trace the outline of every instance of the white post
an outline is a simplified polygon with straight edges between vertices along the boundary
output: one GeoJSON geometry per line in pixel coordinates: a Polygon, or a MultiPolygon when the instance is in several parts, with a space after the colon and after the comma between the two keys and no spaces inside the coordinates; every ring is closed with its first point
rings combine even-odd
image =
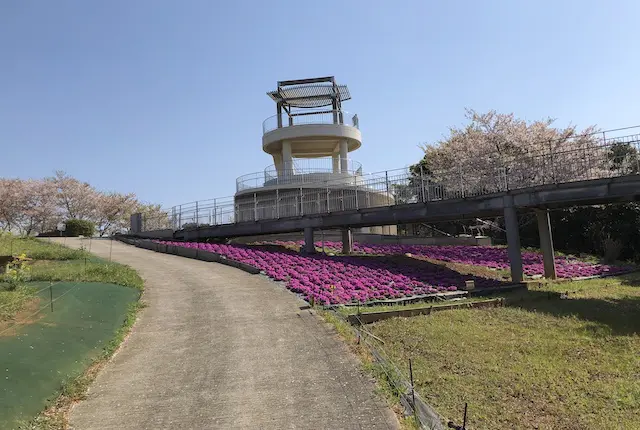
{"type": "Polygon", "coordinates": [[[346,139],[344,139],[340,141],[340,165],[341,173],[344,174],[348,173],[348,143],[346,139]]]}
{"type": "Polygon", "coordinates": [[[282,159],[283,171],[285,172],[285,176],[288,176],[292,174],[293,166],[292,158],[291,141],[282,141],[282,159]]]}
{"type": "Polygon", "coordinates": [[[338,154],[333,154],[332,157],[332,172],[335,173],[339,173],[340,169],[340,155],[338,154]]]}

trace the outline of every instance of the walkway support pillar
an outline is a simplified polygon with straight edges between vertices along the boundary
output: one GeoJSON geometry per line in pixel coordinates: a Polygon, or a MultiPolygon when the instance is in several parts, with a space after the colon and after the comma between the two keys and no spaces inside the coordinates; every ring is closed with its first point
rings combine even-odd
{"type": "Polygon", "coordinates": [[[510,262],[510,268],[512,281],[515,283],[520,283],[523,279],[523,271],[518,221],[515,207],[513,203],[513,196],[504,196],[504,214],[505,224],[508,246],[508,255],[510,262]]]}
{"type": "Polygon", "coordinates": [[[543,254],[544,270],[544,277],[550,279],[556,279],[556,270],[554,254],[553,240],[548,209],[536,209],[536,213],[540,243],[540,246],[543,254]]]}
{"type": "Polygon", "coordinates": [[[332,172],[335,173],[340,173],[340,157],[339,153],[334,153],[332,156],[332,172]]]}
{"type": "Polygon", "coordinates": [[[344,228],[342,231],[342,252],[343,254],[348,255],[352,253],[353,251],[353,240],[352,229],[348,227],[349,228],[344,228]]]}
{"type": "Polygon", "coordinates": [[[314,235],[313,228],[311,227],[305,227],[304,230],[304,241],[303,252],[306,254],[311,254],[315,252],[314,239],[314,235]]]}
{"type": "Polygon", "coordinates": [[[340,162],[341,173],[344,174],[348,173],[348,142],[346,139],[342,139],[340,142],[339,148],[340,162]]]}
{"type": "Polygon", "coordinates": [[[292,150],[290,141],[282,141],[282,163],[285,174],[285,176],[292,176],[293,172],[292,150]]]}

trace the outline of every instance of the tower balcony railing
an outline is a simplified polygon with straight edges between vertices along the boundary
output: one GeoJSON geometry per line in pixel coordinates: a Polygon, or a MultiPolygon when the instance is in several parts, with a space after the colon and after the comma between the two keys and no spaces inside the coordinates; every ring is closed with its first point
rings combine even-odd
{"type": "Polygon", "coordinates": [[[301,125],[322,124],[339,124],[359,128],[359,122],[357,114],[352,113],[341,110],[321,110],[323,111],[300,112],[295,112],[291,114],[284,113],[275,115],[268,118],[263,122],[263,135],[275,130],[281,128],[301,125]]]}
{"type": "Polygon", "coordinates": [[[362,165],[356,160],[324,157],[323,158],[307,159],[294,159],[291,166],[282,166],[270,165],[261,172],[251,173],[238,177],[236,181],[236,192],[252,189],[283,185],[294,186],[332,181],[338,181],[342,178],[346,179],[358,176],[362,176],[362,165]]]}

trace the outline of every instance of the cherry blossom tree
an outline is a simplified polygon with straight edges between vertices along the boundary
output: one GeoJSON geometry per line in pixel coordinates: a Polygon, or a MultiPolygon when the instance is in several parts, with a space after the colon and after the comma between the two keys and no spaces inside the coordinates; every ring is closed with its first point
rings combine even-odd
{"type": "Polygon", "coordinates": [[[23,182],[18,179],[8,179],[0,178],[0,228],[4,231],[11,231],[12,229],[17,227],[21,216],[23,212],[24,192],[23,182]]]}
{"type": "Polygon", "coordinates": [[[55,182],[49,178],[42,180],[28,180],[22,182],[22,211],[19,222],[21,233],[28,235],[34,232],[42,232],[54,230],[61,219],[61,215],[57,203],[57,188],[55,182]]]}
{"type": "Polygon", "coordinates": [[[103,235],[121,231],[129,226],[131,213],[141,212],[149,225],[159,228],[168,228],[170,224],[169,215],[158,205],[139,202],[133,193],[103,192],[97,190],[89,184],[78,180],[58,170],[53,177],[38,180],[32,179],[27,180],[0,178],[0,230],[19,232],[26,235],[54,231],[60,222],[71,219],[91,220],[103,235]]]}
{"type": "Polygon", "coordinates": [[[141,213],[144,230],[157,230],[171,228],[171,220],[167,211],[162,209],[160,205],[148,203],[140,203],[137,208],[136,213],[141,213]]]}
{"type": "Polygon", "coordinates": [[[134,193],[126,194],[111,192],[100,194],[96,200],[97,206],[95,210],[96,215],[96,223],[102,236],[120,231],[129,224],[129,219],[131,215],[137,208],[139,204],[134,193]]]}
{"type": "Polygon", "coordinates": [[[450,127],[449,135],[432,145],[424,145],[425,156],[421,162],[411,168],[415,174],[419,168],[448,190],[455,190],[465,195],[525,187],[535,185],[597,178],[607,176],[606,151],[599,142],[596,126],[591,126],[579,131],[575,126],[553,128],[554,119],[547,119],[531,122],[517,118],[512,114],[500,114],[493,110],[486,113],[479,113],[474,110],[467,110],[466,114],[469,124],[462,128],[450,127]]]}
{"type": "Polygon", "coordinates": [[[57,189],[58,205],[65,219],[80,219],[95,220],[99,203],[100,194],[89,184],[78,180],[68,175],[63,171],[57,171],[55,175],[52,179],[55,184],[57,189]]]}

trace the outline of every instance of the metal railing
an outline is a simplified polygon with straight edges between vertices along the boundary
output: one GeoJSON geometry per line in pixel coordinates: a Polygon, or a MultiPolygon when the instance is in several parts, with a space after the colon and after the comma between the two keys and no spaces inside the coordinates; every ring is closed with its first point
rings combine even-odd
{"type": "Polygon", "coordinates": [[[349,126],[359,128],[359,121],[356,114],[341,110],[324,110],[320,111],[298,112],[290,114],[284,113],[272,116],[263,121],[263,135],[279,128],[301,125],[320,124],[340,124],[349,126]]]}
{"type": "Polygon", "coordinates": [[[298,185],[343,179],[347,176],[358,176],[362,175],[362,166],[359,162],[349,159],[336,159],[324,157],[315,159],[293,159],[292,167],[282,166],[281,170],[274,165],[269,166],[262,172],[257,172],[248,174],[241,176],[236,179],[236,192],[265,187],[283,185],[298,185]],[[343,164],[346,164],[346,170],[342,170],[343,164]]]}
{"type": "Polygon", "coordinates": [[[351,177],[349,182],[342,180],[321,181],[296,188],[249,193],[235,197],[229,197],[193,202],[173,207],[168,215],[173,229],[300,216],[366,208],[465,198],[550,184],[556,184],[640,174],[640,134],[612,137],[603,134],[588,141],[581,139],[563,141],[560,148],[551,141],[527,153],[508,156],[492,153],[477,162],[459,157],[453,160],[443,160],[443,164],[427,172],[418,168],[405,168],[351,177]]]}

